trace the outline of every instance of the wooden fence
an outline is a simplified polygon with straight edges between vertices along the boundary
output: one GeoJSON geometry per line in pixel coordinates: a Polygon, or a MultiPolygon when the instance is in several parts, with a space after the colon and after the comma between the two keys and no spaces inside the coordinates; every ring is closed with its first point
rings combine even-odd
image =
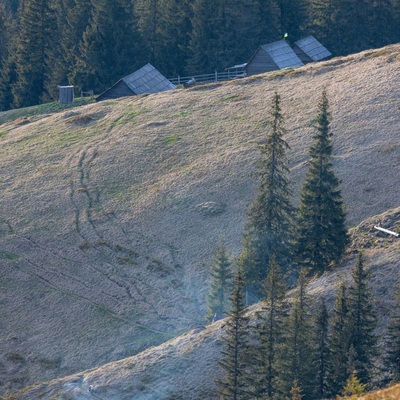
{"type": "Polygon", "coordinates": [[[245,76],[244,71],[229,71],[219,72],[215,71],[214,73],[210,74],[187,76],[183,77],[179,76],[174,78],[170,78],[169,81],[175,85],[186,84],[190,81],[192,82],[194,80],[195,83],[209,83],[213,82],[224,81],[241,78],[245,76]]]}

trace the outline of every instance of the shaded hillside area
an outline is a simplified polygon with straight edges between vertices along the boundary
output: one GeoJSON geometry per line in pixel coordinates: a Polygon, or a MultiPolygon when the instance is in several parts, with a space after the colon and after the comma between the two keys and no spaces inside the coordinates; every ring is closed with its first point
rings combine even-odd
{"type": "MultiPolygon", "coordinates": [[[[5,400],[56,399],[84,400],[105,399],[129,400],[133,399],[146,400],[199,400],[204,399],[217,400],[215,378],[222,375],[222,371],[218,365],[221,351],[224,347],[223,335],[226,321],[222,320],[203,328],[197,328],[158,346],[149,348],[138,355],[107,364],[95,369],[30,387],[6,397],[5,400]]],[[[352,231],[353,243],[341,267],[311,281],[308,288],[308,294],[315,300],[322,297],[326,299],[329,307],[333,306],[335,295],[340,283],[344,282],[349,286],[351,279],[350,270],[356,262],[356,248],[362,248],[366,259],[366,265],[372,276],[373,295],[377,298],[376,306],[379,313],[379,327],[378,332],[381,336],[386,329],[391,311],[394,306],[394,291],[400,280],[400,263],[398,256],[400,249],[400,240],[375,233],[373,226],[379,222],[388,227],[399,230],[400,226],[400,207],[364,221],[352,231]]],[[[398,399],[393,394],[398,393],[398,389],[392,388],[360,399],[370,400],[398,399]]],[[[260,305],[255,305],[249,308],[249,315],[256,321],[256,313],[261,311],[260,305]]]]}
{"type": "MultiPolygon", "coordinates": [[[[247,207],[252,199],[256,185],[252,177],[259,155],[257,146],[264,138],[263,122],[267,119],[273,92],[281,94],[291,150],[289,154],[296,202],[305,171],[312,132],[311,122],[315,117],[322,90],[326,87],[331,105],[335,171],[340,178],[350,226],[358,225],[362,220],[399,206],[398,189],[400,159],[399,112],[400,44],[327,62],[226,83],[86,105],[54,113],[29,108],[22,117],[17,111],[0,113],[0,154],[1,160],[0,237],[1,289],[0,392],[5,392],[55,377],[60,377],[130,356],[204,324],[205,304],[209,262],[219,240],[224,237],[228,247],[235,255],[239,254],[247,207]]],[[[203,341],[219,342],[210,334],[218,329],[217,324],[199,334],[203,341]]],[[[392,253],[378,252],[380,266],[392,253]]],[[[166,377],[175,366],[167,367],[158,374],[166,377]]],[[[215,350],[204,366],[214,365],[215,350]]],[[[120,361],[127,374],[131,362],[120,361]]],[[[73,388],[76,380],[66,382],[73,388]]],[[[100,398],[114,398],[109,393],[100,398]]]]}

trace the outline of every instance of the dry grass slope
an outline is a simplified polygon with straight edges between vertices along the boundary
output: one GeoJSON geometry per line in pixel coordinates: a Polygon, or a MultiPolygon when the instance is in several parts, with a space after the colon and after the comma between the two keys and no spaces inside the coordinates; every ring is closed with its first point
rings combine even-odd
{"type": "Polygon", "coordinates": [[[396,400],[400,399],[400,385],[396,385],[389,388],[371,393],[369,393],[361,397],[359,397],[355,400],[396,400]]]}
{"type": "MultiPolygon", "coordinates": [[[[297,69],[226,83],[86,105],[65,110],[39,108],[0,114],[0,266],[0,327],[0,392],[6,392],[49,379],[75,373],[136,354],[203,323],[205,293],[207,289],[207,266],[216,243],[222,236],[234,255],[239,253],[246,209],[254,194],[255,184],[251,177],[258,159],[257,144],[263,140],[265,122],[274,90],[280,92],[287,123],[292,176],[296,201],[304,173],[312,132],[311,124],[323,88],[327,88],[332,110],[336,172],[340,177],[350,225],[355,227],[365,219],[399,206],[398,191],[400,160],[399,112],[400,44],[297,69]]],[[[171,350],[178,358],[179,369],[167,352],[160,358],[150,350],[137,355],[138,369],[122,367],[131,361],[120,361],[117,376],[111,373],[114,364],[104,368],[111,376],[94,379],[102,398],[132,398],[133,389],[145,399],[162,399],[175,396],[181,374],[174,375],[175,370],[183,372],[194,358],[205,381],[191,383],[187,389],[212,390],[204,383],[214,374],[215,350],[206,351],[200,346],[192,350],[171,350]],[[171,392],[162,397],[150,388],[167,388],[171,392]],[[133,384],[131,371],[139,377],[133,384]]],[[[398,277],[398,246],[383,238],[379,246],[367,244],[377,239],[367,226],[359,225],[360,239],[365,245],[372,268],[377,271],[376,290],[383,300],[380,304],[382,315],[387,315],[391,306],[390,293],[398,277]]],[[[76,399],[89,398],[86,385],[91,373],[82,374],[32,389],[47,399],[64,391],[76,399]]],[[[311,293],[333,293],[337,280],[347,276],[346,267],[353,262],[350,254],[342,269],[311,284],[311,293]]],[[[214,326],[198,334],[189,334],[185,337],[218,345],[214,326]]],[[[157,349],[164,353],[167,344],[157,349]]]]}

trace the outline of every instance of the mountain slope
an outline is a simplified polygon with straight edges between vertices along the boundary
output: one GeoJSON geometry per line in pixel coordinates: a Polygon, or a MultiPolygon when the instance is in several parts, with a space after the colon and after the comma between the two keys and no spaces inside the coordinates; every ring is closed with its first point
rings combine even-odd
{"type": "MultiPolygon", "coordinates": [[[[188,400],[215,399],[215,378],[221,374],[218,362],[224,343],[221,339],[225,324],[223,320],[201,329],[192,330],[159,346],[150,348],[137,355],[74,375],[33,386],[4,399],[7,400],[20,400],[65,398],[71,400],[89,400],[93,399],[116,400],[176,400],[183,399],[188,400]]],[[[353,232],[353,249],[363,248],[367,269],[371,271],[373,292],[377,300],[376,306],[379,312],[379,334],[383,334],[389,319],[390,311],[394,306],[394,290],[400,279],[400,263],[398,256],[400,249],[400,240],[376,232],[373,227],[380,221],[388,228],[399,230],[400,226],[400,207],[364,221],[353,232]]],[[[314,300],[321,296],[325,297],[329,306],[333,306],[335,294],[340,282],[345,281],[348,285],[351,281],[350,270],[357,261],[356,251],[350,251],[341,267],[326,273],[321,277],[312,281],[308,288],[308,293],[314,300]]],[[[259,305],[255,305],[250,308],[249,315],[254,316],[255,312],[260,311],[259,305]]],[[[377,397],[377,399],[388,399],[397,397],[377,397]]]]}
{"type": "Polygon", "coordinates": [[[227,83],[87,105],[53,114],[40,114],[16,118],[16,112],[0,113],[0,174],[0,239],[1,291],[0,391],[5,392],[47,379],[66,375],[135,354],[203,323],[207,285],[207,265],[221,237],[236,256],[240,249],[242,228],[256,185],[252,178],[259,155],[256,143],[262,142],[272,95],[277,90],[281,95],[291,149],[289,155],[296,199],[304,176],[312,132],[310,122],[315,117],[322,90],[327,88],[333,119],[335,170],[340,177],[350,225],[399,205],[397,185],[399,178],[399,113],[400,45],[326,62],[227,83]]]}

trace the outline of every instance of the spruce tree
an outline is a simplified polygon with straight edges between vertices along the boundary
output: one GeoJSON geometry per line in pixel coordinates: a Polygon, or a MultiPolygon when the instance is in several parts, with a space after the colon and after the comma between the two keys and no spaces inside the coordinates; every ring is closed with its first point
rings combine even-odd
{"type": "MultiPolygon", "coordinates": [[[[279,2],[276,0],[260,0],[260,12],[261,22],[260,26],[261,28],[259,44],[264,44],[276,41],[282,38],[282,29],[280,25],[280,15],[279,2]]],[[[253,53],[254,51],[257,49],[253,49],[253,53]]]]}
{"type": "Polygon", "coordinates": [[[248,356],[250,346],[248,340],[248,334],[249,330],[248,323],[248,318],[245,314],[243,275],[239,268],[237,275],[235,285],[231,294],[231,306],[226,323],[225,333],[223,339],[225,343],[225,347],[221,352],[222,356],[219,365],[224,369],[224,378],[216,380],[218,391],[218,398],[221,400],[240,400],[251,399],[250,390],[250,378],[246,373],[249,363],[248,356]]]}
{"type": "Polygon", "coordinates": [[[372,11],[372,2],[368,1],[338,0],[335,3],[334,12],[332,18],[335,28],[335,41],[332,42],[334,53],[344,55],[358,52],[362,50],[370,47],[372,38],[370,15],[372,11]]]}
{"type": "Polygon", "coordinates": [[[353,371],[351,375],[348,379],[342,393],[346,398],[349,396],[357,396],[357,397],[365,393],[366,385],[361,383],[359,379],[358,379],[355,371],[353,371]]]}
{"type": "Polygon", "coordinates": [[[55,0],[31,0],[23,4],[18,28],[19,32],[16,44],[15,60],[15,64],[17,80],[12,88],[13,102],[15,107],[22,107],[39,104],[46,95],[45,91],[46,75],[51,65],[50,51],[55,45],[53,39],[56,35],[56,17],[54,11],[54,4],[55,0]]]}
{"type": "Polygon", "coordinates": [[[309,32],[315,36],[328,49],[332,52],[336,46],[335,47],[335,43],[336,38],[334,33],[335,31],[335,26],[333,22],[333,17],[335,9],[334,4],[332,0],[314,0],[309,4],[308,17],[309,20],[308,24],[309,28],[309,32]]]}
{"type": "Polygon", "coordinates": [[[347,291],[344,283],[341,283],[338,290],[331,320],[331,327],[328,338],[330,355],[328,365],[328,384],[330,397],[340,394],[350,375],[349,357],[351,330],[347,291]]]}
{"type": "Polygon", "coordinates": [[[189,33],[191,29],[190,17],[191,13],[191,5],[189,1],[185,0],[161,0],[159,3],[159,15],[157,23],[157,45],[154,51],[154,61],[157,68],[165,75],[171,77],[179,75],[184,75],[188,56],[189,33]]]}
{"type": "Polygon", "coordinates": [[[139,67],[143,66],[142,41],[136,29],[136,23],[131,0],[98,0],[93,3],[93,8],[91,20],[83,35],[76,64],[71,74],[71,81],[80,89],[93,90],[98,94],[113,84],[119,79],[133,72],[139,67]]]}
{"type": "Polygon", "coordinates": [[[301,388],[299,387],[298,382],[296,379],[293,383],[293,385],[290,392],[291,394],[291,400],[302,400],[303,396],[301,392],[301,388]]]}
{"type": "Polygon", "coordinates": [[[9,37],[8,36],[8,26],[5,8],[4,4],[0,4],[0,71],[1,71],[3,64],[4,61],[6,57],[6,53],[8,46],[9,37]]]}
{"type": "Polygon", "coordinates": [[[79,56],[80,42],[89,23],[92,9],[92,4],[91,0],[60,0],[59,7],[58,28],[60,37],[58,55],[54,66],[51,72],[50,80],[58,85],[64,85],[72,83],[71,74],[79,56]]]}
{"type": "Polygon", "coordinates": [[[307,9],[308,3],[304,0],[296,0],[295,2],[287,0],[279,0],[280,22],[280,33],[282,38],[284,33],[288,33],[290,41],[292,39],[296,40],[300,39],[305,31],[305,26],[307,18],[307,9]]]}
{"type": "Polygon", "coordinates": [[[234,0],[230,1],[222,0],[194,0],[192,6],[191,29],[189,44],[189,57],[187,63],[187,71],[192,74],[210,73],[223,70],[249,58],[259,44],[262,29],[261,8],[259,1],[255,0],[234,0]]]}
{"type": "Polygon", "coordinates": [[[316,372],[315,397],[317,399],[322,399],[327,397],[328,393],[328,372],[329,350],[328,336],[329,316],[325,301],[322,299],[316,316],[314,325],[315,329],[314,338],[315,336],[315,342],[314,357],[315,363],[314,368],[316,372]]]}
{"type": "Polygon", "coordinates": [[[377,338],[375,331],[377,324],[377,319],[374,307],[374,299],[371,294],[371,289],[369,285],[370,277],[369,272],[365,270],[362,255],[360,252],[356,265],[352,270],[353,282],[349,289],[349,304],[351,331],[350,344],[354,348],[353,365],[358,378],[362,384],[370,383],[374,357],[377,355],[377,338]]]}
{"type": "Polygon", "coordinates": [[[286,327],[288,314],[288,304],[285,297],[287,289],[284,276],[279,265],[272,256],[268,274],[266,279],[264,288],[265,292],[265,298],[262,302],[262,307],[261,312],[257,314],[258,320],[256,327],[260,345],[256,347],[256,358],[254,377],[255,397],[262,399],[266,398],[271,399],[277,394],[277,379],[279,371],[279,362],[278,355],[279,349],[282,345],[286,327]]]}
{"type": "Polygon", "coordinates": [[[17,21],[11,19],[11,17],[6,13],[6,9],[0,5],[0,111],[8,110],[12,107],[13,99],[11,88],[17,81],[15,62],[16,36],[15,32],[16,32],[17,21]]]}
{"type": "Polygon", "coordinates": [[[306,293],[307,280],[306,279],[306,270],[301,270],[299,277],[296,296],[290,313],[284,342],[281,348],[278,382],[280,398],[289,397],[291,388],[296,380],[306,399],[311,397],[313,392],[315,376],[313,373],[313,360],[311,356],[312,352],[312,334],[309,299],[306,293]]]}
{"type": "Polygon", "coordinates": [[[328,109],[328,98],[324,90],[319,108],[319,114],[315,122],[316,133],[313,138],[314,143],[310,150],[309,166],[302,189],[300,205],[298,215],[296,253],[299,265],[310,268],[312,273],[323,273],[331,263],[337,263],[343,255],[349,240],[345,224],[345,215],[338,180],[333,171],[332,158],[332,150],[330,124],[330,115],[328,109]]]}
{"type": "Polygon", "coordinates": [[[209,291],[207,295],[207,304],[208,310],[206,318],[208,322],[213,322],[225,317],[224,314],[229,310],[229,297],[232,290],[233,282],[232,264],[230,260],[224,242],[218,248],[210,268],[210,284],[209,291]]]}
{"type": "Polygon", "coordinates": [[[135,11],[138,22],[138,29],[144,42],[147,54],[147,61],[154,65],[158,64],[160,55],[162,51],[159,29],[161,14],[161,0],[137,0],[135,3],[135,11]]]}
{"type": "Polygon", "coordinates": [[[274,255],[278,264],[287,270],[290,263],[292,223],[293,208],[290,202],[291,194],[288,177],[289,173],[286,156],[286,152],[289,146],[283,137],[286,132],[282,113],[280,96],[275,92],[270,113],[270,121],[264,125],[268,132],[265,144],[260,146],[261,158],[258,169],[259,184],[255,199],[249,208],[248,219],[245,229],[242,254],[239,261],[245,271],[246,287],[250,292],[259,297],[262,293],[262,283],[267,275],[271,256],[274,255]]]}
{"type": "Polygon", "coordinates": [[[386,353],[384,359],[384,368],[388,371],[389,375],[389,379],[395,382],[400,382],[400,291],[397,287],[396,302],[396,306],[392,309],[394,310],[388,327],[388,331],[386,336],[385,345],[386,353]]]}

